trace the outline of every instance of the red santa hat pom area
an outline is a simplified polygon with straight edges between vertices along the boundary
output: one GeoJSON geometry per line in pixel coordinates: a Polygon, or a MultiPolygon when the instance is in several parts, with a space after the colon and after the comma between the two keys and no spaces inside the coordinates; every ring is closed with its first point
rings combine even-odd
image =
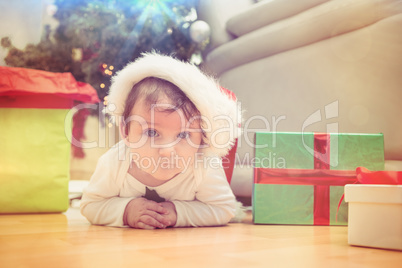
{"type": "Polygon", "coordinates": [[[113,77],[108,99],[108,111],[114,115],[122,116],[125,106],[126,98],[134,85],[147,77],[157,77],[168,81],[178,86],[194,104],[200,112],[203,119],[201,126],[205,134],[204,141],[205,147],[200,150],[206,156],[225,156],[233,145],[235,141],[240,135],[240,128],[241,114],[240,107],[235,100],[222,90],[218,83],[213,78],[206,75],[199,70],[195,65],[177,60],[172,57],[153,53],[146,53],[135,61],[130,63],[113,77]]]}

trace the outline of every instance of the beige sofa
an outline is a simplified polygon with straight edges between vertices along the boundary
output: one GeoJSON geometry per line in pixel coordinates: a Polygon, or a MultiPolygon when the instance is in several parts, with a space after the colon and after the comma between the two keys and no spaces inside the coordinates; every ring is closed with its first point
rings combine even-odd
{"type": "Polygon", "coordinates": [[[254,130],[277,131],[303,131],[369,133],[384,133],[385,147],[386,169],[393,170],[402,170],[402,0],[274,0],[257,2],[249,0],[199,0],[199,18],[206,21],[211,26],[211,42],[204,56],[205,60],[203,68],[218,77],[222,85],[235,92],[245,111],[243,125],[246,129],[237,149],[239,153],[232,181],[233,191],[239,196],[250,196],[252,187],[252,168],[248,162],[253,153],[252,143],[254,130]]]}

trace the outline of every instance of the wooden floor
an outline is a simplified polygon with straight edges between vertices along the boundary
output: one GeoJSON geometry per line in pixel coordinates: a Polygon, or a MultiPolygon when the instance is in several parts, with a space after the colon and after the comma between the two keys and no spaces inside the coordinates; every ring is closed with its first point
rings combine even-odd
{"type": "Polygon", "coordinates": [[[252,225],[250,216],[242,223],[231,224],[223,227],[195,228],[174,228],[162,230],[141,230],[95,226],[90,225],[79,213],[78,209],[72,208],[63,214],[29,215],[0,215],[0,267],[98,267],[161,267],[182,267],[191,268],[196,267],[219,268],[234,267],[335,267],[339,268],[352,267],[402,267],[402,252],[349,246],[347,242],[347,227],[252,225]]]}

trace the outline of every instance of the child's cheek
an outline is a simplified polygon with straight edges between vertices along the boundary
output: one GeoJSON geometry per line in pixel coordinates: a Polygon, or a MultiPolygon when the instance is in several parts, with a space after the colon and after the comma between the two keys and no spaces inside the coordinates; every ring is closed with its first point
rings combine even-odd
{"type": "Polygon", "coordinates": [[[137,146],[135,147],[140,147],[142,146],[150,143],[150,138],[146,135],[143,132],[141,128],[136,127],[132,127],[129,132],[128,139],[130,143],[133,143],[137,146]]]}
{"type": "Polygon", "coordinates": [[[202,137],[200,133],[194,133],[189,137],[191,138],[187,141],[192,148],[193,149],[197,151],[198,151],[199,147],[200,149],[200,145],[202,142],[202,137]]]}

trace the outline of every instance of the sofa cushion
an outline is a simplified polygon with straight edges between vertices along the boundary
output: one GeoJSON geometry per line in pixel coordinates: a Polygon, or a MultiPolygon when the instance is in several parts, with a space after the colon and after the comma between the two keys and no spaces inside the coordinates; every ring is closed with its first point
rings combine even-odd
{"type": "Polygon", "coordinates": [[[398,0],[341,0],[337,1],[330,1],[303,12],[287,19],[276,22],[233,40],[217,48],[207,55],[206,60],[206,66],[214,73],[219,74],[232,68],[249,62],[267,57],[293,49],[307,45],[353,31],[375,23],[382,19],[389,17],[402,12],[402,1],[398,0]]]}
{"type": "Polygon", "coordinates": [[[339,36],[239,66],[224,73],[219,77],[221,85],[233,91],[245,110],[244,123],[244,134],[239,141],[237,150],[241,163],[244,156],[253,155],[253,150],[249,143],[253,141],[253,130],[278,131],[308,131],[327,132],[329,128],[337,127],[339,132],[350,133],[377,133],[382,132],[384,136],[385,156],[387,160],[402,160],[402,125],[400,119],[402,112],[400,101],[402,97],[401,84],[402,56],[402,13],[380,21],[367,27],[339,36]],[[336,101],[337,116],[328,116],[327,108],[336,101]],[[310,117],[318,111],[323,120],[306,124],[310,117]]]}
{"type": "Polygon", "coordinates": [[[198,19],[205,21],[208,23],[211,29],[210,42],[204,53],[206,53],[219,46],[227,42],[228,42],[234,38],[226,29],[226,23],[228,19],[245,9],[254,4],[254,0],[218,0],[220,1],[212,0],[200,0],[197,7],[198,15],[198,19]]]}
{"type": "Polygon", "coordinates": [[[265,26],[279,20],[287,18],[310,8],[328,1],[330,0],[305,0],[301,1],[287,0],[274,0],[270,1],[262,1],[256,4],[252,5],[244,11],[232,17],[226,22],[226,30],[236,36],[240,36],[265,26]]]}

